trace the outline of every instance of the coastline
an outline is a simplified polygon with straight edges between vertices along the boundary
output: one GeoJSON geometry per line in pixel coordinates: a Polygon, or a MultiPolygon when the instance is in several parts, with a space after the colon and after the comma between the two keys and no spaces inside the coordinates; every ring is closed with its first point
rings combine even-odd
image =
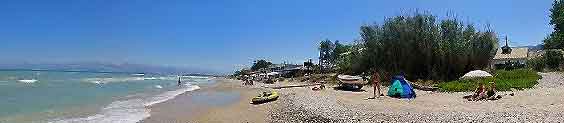
{"type": "Polygon", "coordinates": [[[250,105],[249,100],[263,89],[257,86],[253,87],[242,87],[240,81],[221,78],[215,78],[216,83],[209,86],[200,87],[201,89],[179,95],[173,99],[157,104],[150,106],[150,114],[152,115],[139,122],[147,123],[170,122],[247,122],[251,122],[255,123],[266,122],[268,114],[268,105],[250,105]]]}
{"type": "MultiPolygon", "coordinates": [[[[202,122],[223,123],[227,122],[233,123],[249,122],[253,123],[272,122],[279,123],[294,122],[469,122],[517,122],[522,121],[545,122],[558,122],[564,120],[564,103],[560,97],[564,96],[564,75],[559,73],[541,73],[543,77],[535,88],[523,90],[508,91],[498,93],[503,94],[515,93],[515,96],[504,96],[501,100],[491,101],[468,101],[461,98],[469,92],[444,93],[416,90],[417,95],[416,99],[398,99],[385,96],[375,99],[366,99],[372,96],[373,87],[365,87],[360,91],[348,91],[332,89],[336,85],[328,85],[326,89],[318,91],[311,91],[312,87],[304,87],[276,89],[280,95],[279,100],[259,105],[249,105],[249,100],[259,92],[266,90],[263,86],[273,86],[307,84],[302,82],[279,82],[272,84],[257,83],[253,86],[241,86],[241,81],[224,79],[218,79],[215,85],[203,88],[192,93],[186,93],[166,102],[151,107],[151,116],[143,121],[148,123],[165,122],[191,122],[198,123],[202,122]],[[220,97],[213,93],[224,93],[235,94],[235,98],[220,104],[208,104],[198,103],[200,99],[195,98],[200,94],[213,97],[220,97]]],[[[222,101],[213,99],[203,99],[210,101],[222,101]]],[[[383,88],[382,93],[387,92],[387,88],[383,88]]]]}

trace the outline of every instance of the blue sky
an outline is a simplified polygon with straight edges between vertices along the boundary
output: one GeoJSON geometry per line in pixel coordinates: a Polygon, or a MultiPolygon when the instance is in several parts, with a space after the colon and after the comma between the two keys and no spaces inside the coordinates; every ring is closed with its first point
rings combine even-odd
{"type": "Polygon", "coordinates": [[[501,36],[508,35],[511,44],[515,46],[539,44],[553,30],[549,23],[549,9],[553,1],[549,0],[526,1],[522,0],[469,0],[465,1],[453,0],[399,0],[393,1],[373,0],[240,0],[123,0],[8,0],[0,2],[0,63],[11,63],[26,62],[35,63],[70,62],[82,62],[89,61],[119,63],[127,62],[132,63],[206,68],[220,72],[230,72],[245,65],[256,59],[263,58],[276,62],[287,61],[294,63],[317,57],[317,43],[323,39],[339,40],[348,42],[359,37],[359,25],[382,22],[385,18],[417,11],[429,12],[443,19],[449,14],[482,27],[488,24],[501,36]]]}

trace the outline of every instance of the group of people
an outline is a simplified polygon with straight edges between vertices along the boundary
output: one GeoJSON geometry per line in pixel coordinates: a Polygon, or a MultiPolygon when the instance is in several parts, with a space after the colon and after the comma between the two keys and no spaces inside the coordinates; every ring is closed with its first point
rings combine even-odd
{"type": "MultiPolygon", "coordinates": [[[[489,100],[496,100],[502,98],[502,96],[497,94],[496,86],[494,82],[489,82],[490,85],[487,89],[486,86],[482,83],[479,84],[479,85],[472,95],[464,96],[463,98],[467,99],[469,101],[489,100]]],[[[373,97],[370,98],[373,99],[379,97],[384,95],[379,91],[381,91],[380,87],[381,85],[380,80],[380,76],[378,71],[374,71],[372,77],[372,84],[374,85],[373,97]]]]}
{"type": "Polygon", "coordinates": [[[246,85],[254,85],[254,80],[253,82],[254,78],[253,77],[246,75],[245,75],[242,77],[243,83],[241,84],[246,85]]]}
{"type": "Polygon", "coordinates": [[[480,83],[472,95],[464,96],[463,98],[467,99],[469,101],[489,100],[496,100],[501,98],[501,95],[497,95],[496,87],[494,82],[490,82],[490,85],[487,89],[484,84],[480,83]]]}

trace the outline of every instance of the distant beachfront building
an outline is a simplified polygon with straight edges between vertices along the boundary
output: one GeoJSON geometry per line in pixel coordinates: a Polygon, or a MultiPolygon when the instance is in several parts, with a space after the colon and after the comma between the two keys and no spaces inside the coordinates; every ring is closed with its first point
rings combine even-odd
{"type": "Polygon", "coordinates": [[[508,42],[506,37],[506,45],[497,50],[492,62],[492,67],[498,68],[498,67],[510,65],[513,66],[524,66],[529,58],[529,49],[528,47],[524,47],[512,48],[508,46],[508,42]]]}

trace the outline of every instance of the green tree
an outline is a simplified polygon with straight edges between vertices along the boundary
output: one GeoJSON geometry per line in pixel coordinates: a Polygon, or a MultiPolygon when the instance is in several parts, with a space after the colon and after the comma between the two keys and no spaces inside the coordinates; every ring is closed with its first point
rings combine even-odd
{"type": "Polygon", "coordinates": [[[553,29],[554,31],[543,41],[544,43],[544,48],[547,49],[563,49],[564,47],[564,4],[562,0],[555,0],[552,5],[552,7],[550,10],[551,14],[550,15],[551,21],[550,19],[550,24],[553,25],[553,29]]]}
{"type": "Polygon", "coordinates": [[[557,70],[559,69],[559,67],[564,59],[563,56],[562,52],[559,50],[547,50],[543,57],[544,57],[544,61],[546,62],[547,67],[557,70]]]}
{"type": "Polygon", "coordinates": [[[251,68],[251,70],[255,71],[260,69],[263,68],[268,68],[271,64],[272,66],[272,63],[265,60],[261,60],[263,59],[259,60],[258,60],[254,62],[251,68]]]}
{"type": "Polygon", "coordinates": [[[333,56],[334,47],[335,47],[333,43],[329,40],[327,39],[322,41],[321,41],[318,50],[319,48],[320,54],[319,53],[320,64],[319,62],[321,70],[322,69],[321,71],[325,71],[329,69],[333,63],[334,59],[332,56],[333,56]]]}
{"type": "Polygon", "coordinates": [[[416,79],[451,80],[459,77],[466,72],[477,69],[482,69],[488,66],[489,60],[494,56],[497,49],[498,40],[494,32],[488,28],[486,31],[477,31],[472,24],[465,24],[455,19],[446,19],[439,22],[434,15],[416,13],[411,16],[398,16],[386,19],[382,25],[374,24],[361,26],[360,31],[361,39],[358,45],[360,54],[358,59],[352,60],[348,68],[355,73],[370,72],[371,69],[377,69],[386,73],[393,74],[404,72],[409,78],[416,79]]]}
{"type": "Polygon", "coordinates": [[[352,46],[349,45],[341,44],[339,40],[336,40],[334,44],[334,49],[331,56],[332,58],[332,62],[334,63],[339,60],[343,58],[341,55],[343,55],[343,53],[345,53],[349,52],[349,48],[352,46]]]}
{"type": "Polygon", "coordinates": [[[326,40],[321,41],[318,50],[319,48],[320,54],[320,59],[322,59],[331,60],[332,58],[332,54],[334,50],[334,45],[330,40],[326,39],[326,40]]]}

